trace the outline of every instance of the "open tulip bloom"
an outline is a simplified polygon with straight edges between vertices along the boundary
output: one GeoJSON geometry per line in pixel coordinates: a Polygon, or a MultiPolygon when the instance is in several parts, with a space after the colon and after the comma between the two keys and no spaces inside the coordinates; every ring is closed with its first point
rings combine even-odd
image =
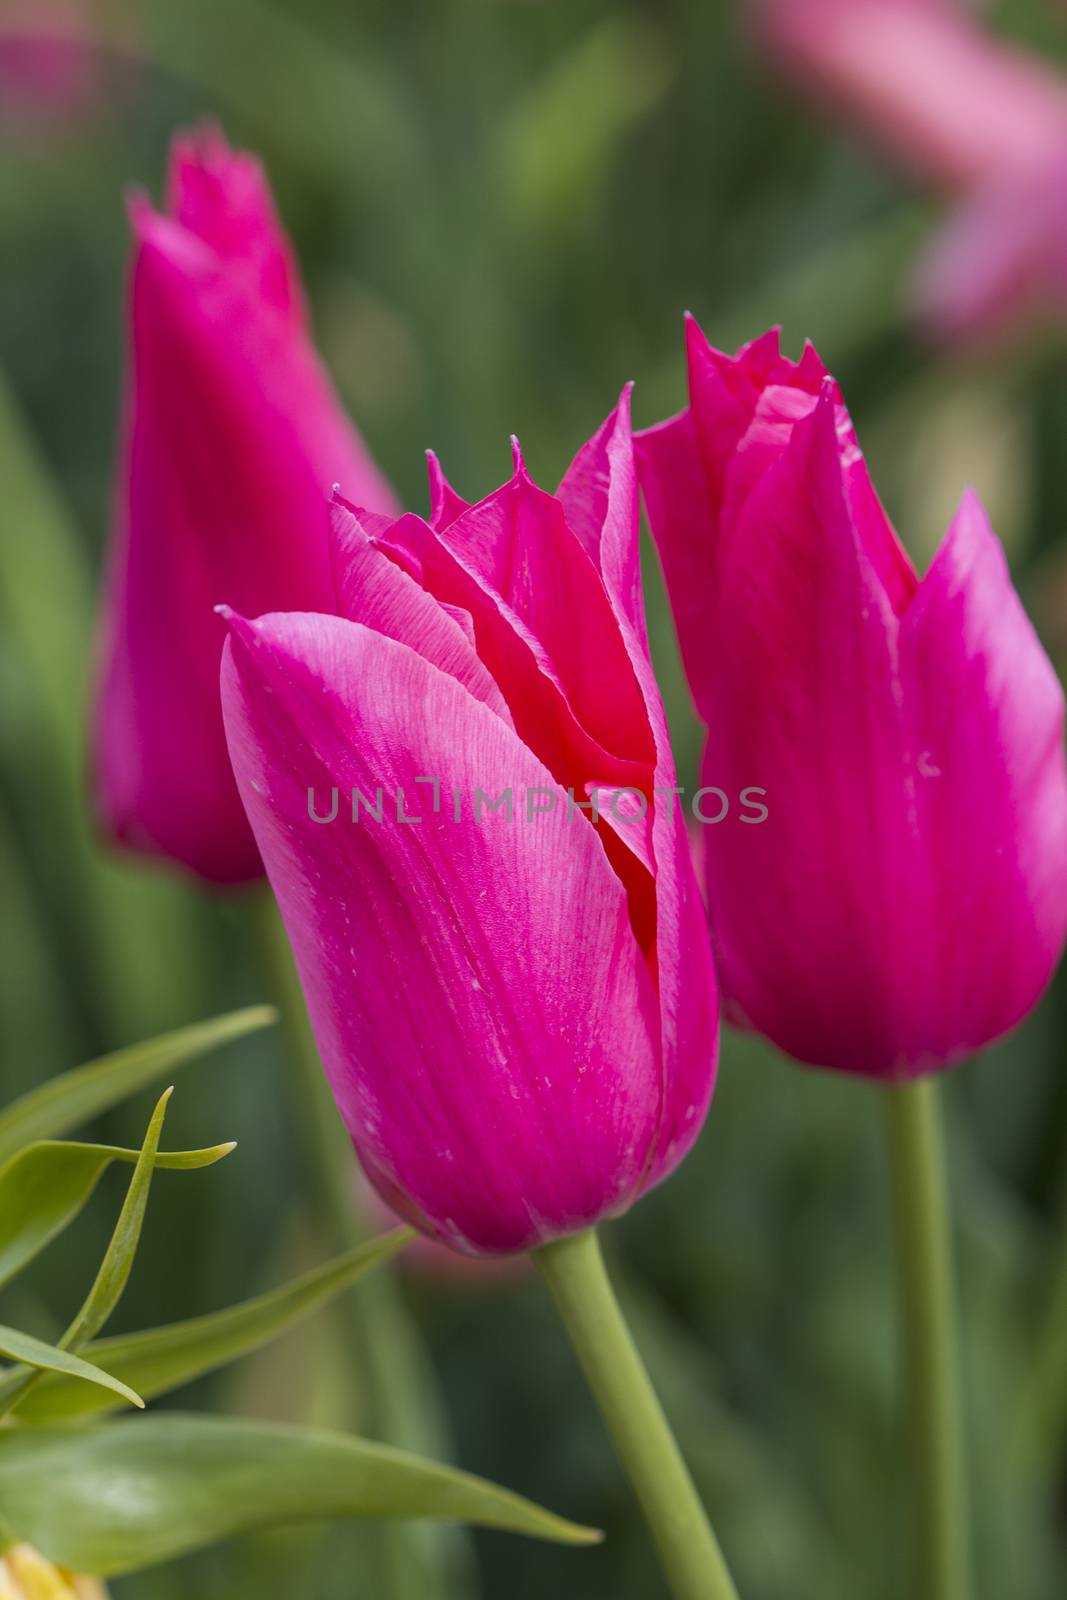
{"type": "Polygon", "coordinates": [[[659,693],[650,666],[640,587],[636,474],[627,397],[576,458],[555,496],[536,488],[519,458],[511,481],[474,507],[465,504],[431,463],[432,516],[377,517],[335,496],[331,517],[337,615],[293,611],[246,619],[230,612],[221,691],[234,772],[293,946],[320,1052],[338,1105],[369,1177],[391,1206],[424,1231],[464,1253],[536,1252],[632,1470],[680,1595],[728,1595],[732,1590],[688,1479],[606,1289],[591,1230],[669,1173],[697,1137],[712,1093],[717,1051],[717,1005],[711,958],[659,693]],[[635,1405],[644,1425],[639,1446],[625,1419],[635,1405]]]}
{"type": "Polygon", "coordinates": [[[974,493],[967,494],[926,576],[919,580],[877,499],[839,391],[810,345],[797,364],[783,358],[775,331],[728,358],[688,323],[690,406],[684,413],[637,438],[642,485],[663,563],[690,685],[708,729],[704,782],[765,788],[768,820],[758,829],[728,822],[702,832],[707,895],[725,1013],[802,1061],[864,1075],[887,1084],[903,1289],[918,1416],[917,1490],[924,1527],[925,1595],[954,1598],[966,1590],[953,1389],[947,1243],[931,1074],[1016,1026],[1038,1002],[1060,956],[1067,922],[1067,812],[1062,691],[1012,586],[1003,552],[974,493]]]}
{"type": "Polygon", "coordinates": [[[688,324],[691,405],[686,413],[638,437],[642,481],[671,596],[688,677],[708,732],[703,781],[764,787],[768,818],[758,829],[730,820],[702,831],[708,900],[726,1012],[802,1061],[886,1079],[907,1078],[943,1067],[1015,1026],[1035,1005],[1058,961],[1067,924],[1067,804],[1061,688],[1013,589],[1004,554],[974,493],[967,494],[926,576],[919,581],[878,500],[839,391],[810,345],[797,365],[782,357],[774,331],[730,358],[712,349],[694,322],[688,324]]]}
{"type": "Polygon", "coordinates": [[[292,942],[325,1069],[366,1171],[390,1204],[414,1224],[462,1251],[523,1251],[622,1211],[680,1160],[704,1121],[715,1070],[717,1011],[704,919],[680,807],[653,801],[676,782],[661,702],[650,670],[638,584],[636,479],[625,403],[576,461],[555,498],[536,487],[520,464],[509,483],[471,509],[441,491],[432,518],[377,519],[336,499],[331,518],[339,616],[302,612],[232,620],[221,691],[235,774],[292,942]],[[590,799],[593,790],[626,789],[646,802],[638,819],[590,799]]]}

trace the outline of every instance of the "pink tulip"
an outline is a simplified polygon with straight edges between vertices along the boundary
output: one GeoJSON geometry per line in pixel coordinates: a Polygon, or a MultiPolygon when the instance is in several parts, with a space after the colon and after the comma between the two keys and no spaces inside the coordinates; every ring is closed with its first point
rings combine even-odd
{"type": "Polygon", "coordinates": [[[313,347],[296,269],[258,161],[228,149],[220,133],[208,127],[174,142],[168,212],[160,215],[140,196],[130,204],[135,243],[130,299],[130,367],[119,478],[117,528],[106,605],[103,675],[95,743],[98,803],[105,829],[126,847],[172,859],[214,883],[233,883],[257,877],[263,869],[230,770],[219,701],[218,675],[225,630],[212,608],[227,597],[252,615],[275,608],[330,610],[334,595],[322,498],[334,480],[378,510],[392,510],[393,496],[346,418],[313,347]]]}
{"type": "Polygon", "coordinates": [[[835,104],[920,177],[945,188],[955,197],[954,213],[919,269],[915,293],[919,314],[943,337],[961,337],[996,331],[1032,312],[1067,306],[1067,81],[1048,64],[998,39],[962,7],[937,0],[763,0],[763,35],[781,62],[815,94],[835,104]]]}
{"type": "Polygon", "coordinates": [[[712,349],[692,322],[688,330],[690,408],[637,438],[641,478],[673,605],[690,684],[709,731],[703,782],[727,789],[751,784],[766,789],[767,820],[755,827],[735,818],[704,830],[708,903],[727,1013],[802,1061],[883,1077],[909,1077],[944,1066],[1015,1026],[1036,1003],[1060,955],[1067,923],[1067,806],[1062,691],[1011,584],[1004,556],[975,494],[967,493],[928,572],[918,579],[877,498],[839,392],[810,344],[797,364],[782,357],[775,331],[730,358],[712,349]]]}
{"type": "Polygon", "coordinates": [[[375,518],[337,499],[331,516],[341,616],[281,613],[249,621],[233,616],[223,669],[223,710],[238,785],[290,936],[325,1069],[365,1169],[386,1203],[423,1230],[464,1253],[523,1251],[623,1210],[674,1167],[696,1137],[710,1098],[716,1062],[717,1008],[708,942],[681,809],[669,792],[676,784],[664,713],[648,654],[640,586],[637,491],[627,397],[575,460],[555,497],[535,487],[519,459],[511,480],[471,508],[434,471],[432,520],[375,518]]]}

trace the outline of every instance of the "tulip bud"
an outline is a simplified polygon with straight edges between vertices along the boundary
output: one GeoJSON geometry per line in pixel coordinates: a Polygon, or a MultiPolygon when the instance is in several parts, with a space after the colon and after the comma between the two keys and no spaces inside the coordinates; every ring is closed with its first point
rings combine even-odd
{"type": "Polygon", "coordinates": [[[217,693],[224,630],[212,608],[226,598],[251,614],[282,608],[331,609],[334,599],[322,498],[334,481],[378,511],[392,508],[392,496],[340,406],[312,345],[296,270],[259,164],[249,155],[229,151],[218,131],[207,128],[174,142],[167,214],[159,214],[140,196],[130,205],[135,244],[129,303],[129,371],[117,498],[117,526],[107,594],[102,677],[95,741],[97,801],[105,831],[130,849],[170,858],[212,882],[233,883],[257,877],[263,869],[230,770],[217,693]]]}
{"type": "Polygon", "coordinates": [[[1040,998],[1060,955],[1067,923],[1067,801],[1061,688],[1011,584],[1005,558],[975,494],[967,493],[926,576],[919,580],[876,496],[839,391],[810,345],[798,364],[784,359],[773,331],[730,358],[713,349],[692,322],[688,330],[690,408],[637,440],[640,471],[694,697],[708,728],[703,781],[731,792],[759,785],[768,815],[758,826],[735,818],[703,831],[707,898],[726,1013],[803,1061],[886,1078],[909,1077],[944,1066],[1014,1027],[1040,998]]]}
{"type": "Polygon", "coordinates": [[[534,486],[519,458],[511,481],[471,508],[434,473],[433,520],[373,518],[338,499],[332,513],[339,616],[290,613],[231,620],[223,670],[223,706],[234,772],[296,955],[321,1058],[367,1174],[391,1208],[456,1250],[488,1254],[523,1251],[622,1211],[675,1166],[698,1133],[710,1098],[716,1061],[717,1007],[708,945],[661,702],[648,655],[640,588],[637,493],[627,397],[576,459],[555,497],[534,486]]]}
{"type": "Polygon", "coordinates": [[[107,1591],[97,1580],[73,1575],[47,1561],[26,1543],[10,1548],[0,1559],[0,1600],[107,1600],[107,1591]]]}

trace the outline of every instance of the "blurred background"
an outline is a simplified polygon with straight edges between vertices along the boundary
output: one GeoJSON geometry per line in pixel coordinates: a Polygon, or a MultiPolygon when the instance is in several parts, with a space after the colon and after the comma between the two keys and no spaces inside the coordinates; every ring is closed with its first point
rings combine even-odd
{"type": "MultiPolygon", "coordinates": [[[[876,481],[907,546],[924,567],[966,482],[984,495],[1032,613],[1057,661],[1067,660],[1067,133],[1067,7],[1045,0],[976,8],[931,0],[849,0],[787,0],[791,10],[710,0],[160,0],[108,5],[0,0],[0,1101],[91,1055],[265,995],[241,908],[151,867],[112,858],[92,836],[84,786],[84,729],[97,579],[109,517],[128,239],[122,195],[135,184],[159,195],[172,130],[206,114],[263,157],[304,270],[319,346],[379,462],[412,508],[426,507],[422,450],[433,445],[460,492],[476,499],[507,476],[514,430],[535,476],[550,487],[632,377],[641,424],[684,404],[681,311],[693,309],[713,342],[729,348],[779,321],[791,355],[811,336],[843,385],[876,481]]],[[[891,1600],[905,1594],[888,1247],[878,1108],[863,1085],[803,1070],[728,1032],[716,1102],[702,1142],[678,1174],[606,1235],[625,1300],[747,1600],[891,1600]]],[[[947,1081],[979,1594],[987,1600],[1060,1600],[1067,1587],[1067,988],[1061,980],[1023,1032],[947,1081]]],[[[541,1285],[531,1278],[476,1270],[455,1278],[409,1265],[401,1289],[441,1387],[454,1460],[610,1534],[603,1548],[576,1552],[477,1533],[454,1598],[633,1600],[661,1593],[646,1538],[541,1285]]],[[[167,1128],[171,1148],[236,1137],[240,1151],[219,1169],[155,1188],[142,1249],[115,1331],[213,1310],[323,1257],[278,1039],[267,1033],[183,1074],[167,1128]]],[[[254,1537],[115,1585],[121,1600],[379,1597],[361,1578],[359,1537],[338,1528],[254,1537]]],[[[359,1427],[363,1392],[342,1312],[334,1307],[259,1357],[178,1396],[175,1403],[359,1427]]],[[[112,1225],[120,1178],[7,1298],[3,1319],[53,1338],[78,1302],[112,1225]]],[[[648,562],[649,610],[684,782],[693,782],[699,742],[654,564],[648,562]]],[[[93,1132],[139,1144],[148,1099],[93,1132]]]]}

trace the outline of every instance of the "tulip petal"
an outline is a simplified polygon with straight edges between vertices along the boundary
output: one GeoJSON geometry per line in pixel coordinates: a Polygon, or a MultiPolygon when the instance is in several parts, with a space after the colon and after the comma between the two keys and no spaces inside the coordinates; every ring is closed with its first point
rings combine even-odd
{"type": "MultiPolygon", "coordinates": [[[[591,652],[607,626],[615,630],[614,646],[606,664],[583,663],[575,681],[589,690],[581,709],[596,715],[597,678],[620,673],[631,681],[621,692],[636,703],[636,717],[624,725],[617,715],[613,719],[624,747],[620,750],[607,748],[579,715],[569,689],[545,647],[524,618],[451,547],[452,534],[467,520],[464,515],[441,534],[410,513],[395,523],[381,541],[390,556],[415,574],[440,605],[463,610],[472,620],[478,654],[502,692],[520,736],[550,770],[557,782],[581,796],[590,782],[626,786],[646,784],[650,772],[651,742],[631,669],[602,589],[598,604],[609,613],[607,621],[586,644],[591,652]]],[[[588,615],[579,605],[567,606],[573,636],[564,665],[569,667],[588,626],[588,615]]],[[[577,558],[589,565],[576,540],[563,528],[568,540],[559,551],[561,565],[577,558]]],[[[552,595],[556,586],[567,592],[558,568],[542,576],[552,595]]],[[[458,544],[478,543],[477,525],[459,534],[458,544]]],[[[482,512],[479,505],[469,515],[482,512]]]]}
{"type": "MultiPolygon", "coordinates": [[[[584,539],[592,547],[640,689],[656,749],[650,801],[651,841],[642,841],[643,859],[654,859],[657,976],[664,1047],[664,1107],[660,1139],[648,1170],[649,1185],[668,1174],[690,1147],[702,1125],[714,1086],[717,1063],[718,1010],[717,989],[683,813],[676,800],[677,780],[666,717],[648,651],[640,578],[638,488],[630,416],[630,389],[626,389],[610,417],[577,458],[560,489],[572,506],[579,494],[599,485],[599,493],[584,501],[584,539]],[[597,531],[594,517],[603,519],[597,531]]],[[[615,830],[636,851],[636,829],[624,825],[615,830]]]]}
{"type": "Polygon", "coordinates": [[[685,325],[688,378],[692,408],[698,420],[698,443],[715,506],[720,508],[725,494],[727,470],[733,466],[736,449],[751,427],[763,392],[770,387],[789,388],[816,398],[828,374],[813,348],[808,344],[798,364],[781,355],[779,330],[775,328],[740,348],[733,358],[713,347],[693,317],[687,316],[685,325]]]}
{"type": "Polygon", "coordinates": [[[1012,586],[1004,554],[976,494],[967,494],[900,630],[900,665],[903,705],[915,767],[917,827],[926,856],[922,887],[926,891],[900,958],[912,957],[908,991],[901,996],[902,1016],[910,1020],[909,1061],[960,1056],[1011,1028],[1029,1012],[1046,985],[1062,948],[1067,920],[1067,792],[1063,740],[1064,705],[1061,687],[1012,586]],[[930,1019],[938,1019],[940,1034],[931,1038],[930,1019]]]}
{"type": "Polygon", "coordinates": [[[641,638],[647,654],[647,644],[642,591],[637,525],[637,483],[632,458],[632,439],[623,449],[611,448],[622,428],[628,438],[631,386],[626,387],[617,407],[593,437],[578,452],[561,482],[557,494],[568,524],[578,536],[633,631],[641,638]],[[605,562],[612,568],[606,573],[605,562]]]}
{"type": "Polygon", "coordinates": [[[834,400],[828,390],[811,415],[797,425],[788,448],[747,499],[740,521],[722,547],[714,604],[706,623],[716,640],[714,668],[705,703],[713,706],[703,780],[735,795],[749,785],[767,790],[768,820],[754,827],[734,818],[704,830],[709,904],[728,1010],[804,1061],[859,1070],[895,1071],[898,1019],[883,946],[908,918],[907,883],[895,879],[887,853],[897,841],[897,819],[909,815],[893,649],[896,618],[851,522],[838,458],[834,400]]]}
{"type": "Polygon", "coordinates": [[[336,1098],[365,1166],[386,1201],[457,1249],[490,1253],[525,1249],[626,1206],[636,1193],[660,1113],[661,1074],[654,992],[631,930],[623,891],[586,819],[572,818],[548,771],[487,706],[409,647],[342,618],[286,614],[235,624],[223,669],[223,701],[234,770],[293,944],[317,1039],[336,1098]],[[307,787],[322,784],[387,796],[384,820],[317,826],[307,818],[307,787]],[[530,789],[555,802],[543,815],[488,813],[475,823],[468,802],[477,788],[496,794],[508,787],[519,800],[530,789]],[[436,813],[414,779],[430,775],[462,793],[466,810],[457,824],[447,798],[436,813]],[[391,804],[402,789],[406,811],[424,820],[402,824],[391,804]]]}
{"type": "Polygon", "coordinates": [[[639,761],[651,756],[641,698],[611,605],[595,566],[568,524],[561,502],[537,487],[520,464],[511,481],[452,522],[439,536],[443,546],[473,575],[487,594],[497,597],[542,648],[578,722],[605,750],[639,761]]]}
{"type": "Polygon", "coordinates": [[[472,626],[467,613],[439,605],[408,572],[391,560],[367,533],[359,512],[335,495],[330,512],[331,539],[340,614],[406,644],[438,668],[452,676],[511,725],[512,719],[500,690],[475,652],[472,626]]]}
{"type": "Polygon", "coordinates": [[[437,531],[448,526],[470,508],[470,504],[455,491],[445,476],[435,452],[429,449],[426,453],[430,494],[430,525],[437,531]]]}
{"type": "Polygon", "coordinates": [[[715,586],[716,541],[713,533],[716,510],[698,443],[693,411],[688,410],[635,436],[635,447],[650,524],[661,560],[689,685],[699,712],[709,722],[713,711],[707,697],[717,648],[709,623],[709,611],[715,586]]]}

